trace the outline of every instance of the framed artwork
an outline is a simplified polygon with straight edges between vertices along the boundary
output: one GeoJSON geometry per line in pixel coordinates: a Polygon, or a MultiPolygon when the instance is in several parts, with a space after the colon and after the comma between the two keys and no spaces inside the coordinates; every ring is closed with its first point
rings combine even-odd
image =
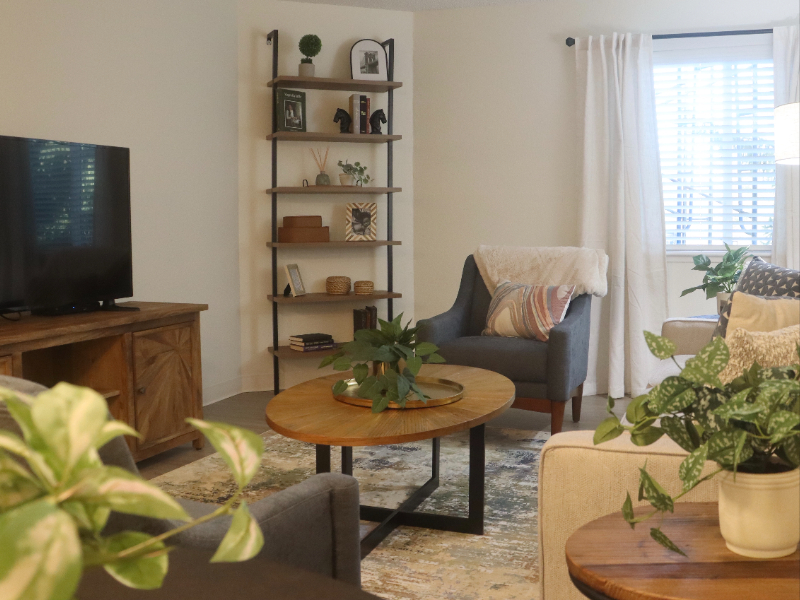
{"type": "Polygon", "coordinates": [[[305,295],[306,293],[299,269],[297,264],[285,264],[285,269],[292,294],[295,297],[305,295]]]}
{"type": "Polygon", "coordinates": [[[387,55],[383,46],[378,41],[367,39],[363,39],[355,43],[351,49],[351,79],[363,80],[388,81],[387,59],[387,55]]]}
{"type": "Polygon", "coordinates": [[[346,208],[345,241],[375,241],[377,238],[377,203],[347,203],[346,208]]]}
{"type": "Polygon", "coordinates": [[[277,90],[276,97],[277,127],[278,131],[306,131],[306,93],[281,88],[277,90]]]}

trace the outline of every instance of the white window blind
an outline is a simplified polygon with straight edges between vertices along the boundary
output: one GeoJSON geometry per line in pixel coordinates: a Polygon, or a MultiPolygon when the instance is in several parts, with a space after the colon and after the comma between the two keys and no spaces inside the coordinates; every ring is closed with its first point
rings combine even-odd
{"type": "Polygon", "coordinates": [[[756,249],[771,247],[775,183],[773,119],[774,98],[771,35],[656,40],[654,44],[654,79],[668,250],[724,249],[723,243],[756,249]]]}

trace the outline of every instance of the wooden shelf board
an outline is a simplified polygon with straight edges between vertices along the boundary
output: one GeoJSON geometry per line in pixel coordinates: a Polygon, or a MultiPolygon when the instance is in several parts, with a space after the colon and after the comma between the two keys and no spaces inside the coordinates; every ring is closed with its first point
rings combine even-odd
{"type": "Polygon", "coordinates": [[[315,357],[320,358],[333,354],[339,351],[342,345],[341,343],[337,343],[336,347],[323,350],[304,352],[294,350],[289,346],[278,346],[277,353],[273,347],[269,347],[268,351],[282,359],[298,359],[315,357]]]}
{"type": "Polygon", "coordinates": [[[381,93],[402,87],[402,82],[397,82],[362,80],[289,76],[283,75],[275,78],[268,82],[266,86],[273,87],[307,89],[381,93]]]}
{"type": "Polygon", "coordinates": [[[296,194],[300,195],[311,194],[377,194],[398,193],[402,191],[402,188],[347,186],[335,186],[311,186],[289,187],[282,187],[270,188],[266,190],[267,194],[277,193],[282,194],[296,194]]]}
{"type": "Polygon", "coordinates": [[[282,131],[268,134],[266,139],[270,140],[274,139],[286,141],[313,142],[311,141],[328,142],[359,143],[385,143],[391,141],[398,141],[402,139],[402,135],[374,134],[330,133],[314,132],[303,132],[282,131]]]}
{"type": "Polygon", "coordinates": [[[352,292],[345,295],[333,295],[325,293],[308,293],[302,296],[295,297],[277,296],[269,295],[268,300],[282,304],[298,304],[313,303],[336,302],[368,302],[374,300],[394,298],[401,298],[402,294],[394,292],[390,292],[382,290],[377,290],[372,294],[357,295],[352,292]]]}
{"type": "Polygon", "coordinates": [[[402,241],[394,241],[380,240],[378,241],[356,241],[352,242],[342,241],[320,242],[293,243],[285,242],[266,242],[267,247],[286,248],[316,248],[320,247],[333,248],[345,248],[349,249],[358,248],[373,248],[377,247],[401,245],[402,241]]]}

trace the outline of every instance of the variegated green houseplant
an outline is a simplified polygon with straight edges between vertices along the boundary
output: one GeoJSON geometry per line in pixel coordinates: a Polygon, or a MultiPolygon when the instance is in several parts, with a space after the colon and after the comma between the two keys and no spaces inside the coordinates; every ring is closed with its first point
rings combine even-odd
{"type": "MultiPolygon", "coordinates": [[[[689,453],[680,466],[678,475],[682,484],[681,492],[672,496],[648,473],[646,462],[640,469],[639,499],[648,501],[654,510],[642,516],[634,516],[631,495],[627,495],[622,508],[623,517],[632,527],[656,515],[674,511],[674,502],[703,482],[722,472],[720,484],[720,520],[722,533],[730,549],[741,554],[764,557],[784,555],[775,552],[793,552],[800,537],[800,470],[800,364],[775,368],[761,368],[757,363],[731,382],[723,385],[718,376],[728,363],[729,351],[724,339],[718,336],[694,357],[687,360],[679,375],[669,377],[645,394],[634,399],[627,407],[626,418],[629,424],[623,424],[613,412],[614,400],[609,398],[608,411],[611,415],[599,425],[594,434],[594,444],[610,441],[629,430],[633,444],[646,447],[665,435],[689,453]],[[754,529],[760,528],[774,538],[788,536],[782,549],[778,548],[771,554],[765,549],[748,549],[747,542],[735,542],[726,535],[723,506],[735,491],[737,475],[739,480],[757,475],[764,481],[770,478],[781,482],[789,495],[777,503],[776,515],[769,515],[770,509],[763,501],[752,518],[754,529]],[[706,460],[717,462],[717,469],[704,475],[706,460]],[[778,519],[777,523],[764,521],[771,518],[778,519]]],[[[645,331],[648,348],[658,359],[675,361],[675,343],[645,331]]],[[[658,525],[650,530],[651,538],[671,550],[683,554],[658,525]]]]}
{"type": "Polygon", "coordinates": [[[233,497],[212,513],[193,520],[171,496],[127,470],[103,464],[97,450],[116,436],[139,434],[120,421],[109,420],[106,400],[92,390],[61,383],[33,398],[0,387],[0,397],[24,434],[22,438],[12,432],[0,429],[0,597],[4,600],[72,600],[85,568],[102,568],[123,585],[138,589],[159,588],[168,568],[169,537],[225,514],[234,515],[230,526],[211,562],[237,562],[254,557],[263,545],[262,533],[243,501],[234,509],[244,489],[259,468],[264,441],[256,434],[221,423],[187,420],[207,437],[232,470],[238,488],[233,497]],[[135,530],[104,534],[104,529],[112,511],[161,519],[176,519],[186,523],[155,537],[135,530]]]}

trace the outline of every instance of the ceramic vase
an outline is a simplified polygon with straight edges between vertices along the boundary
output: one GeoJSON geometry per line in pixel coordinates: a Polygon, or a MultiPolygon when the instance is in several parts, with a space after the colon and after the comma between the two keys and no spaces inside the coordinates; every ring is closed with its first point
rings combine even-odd
{"type": "Polygon", "coordinates": [[[353,176],[342,172],[339,176],[340,184],[343,186],[355,186],[356,182],[353,176]]]}
{"type": "Polygon", "coordinates": [[[718,314],[721,314],[725,303],[730,299],[731,293],[725,292],[719,292],[716,294],[717,310],[718,314]]]}
{"type": "Polygon", "coordinates": [[[299,65],[299,77],[315,77],[315,65],[312,63],[305,63],[301,62],[299,65]]]}
{"type": "Polygon", "coordinates": [[[322,171],[316,176],[315,185],[320,186],[329,186],[331,183],[330,178],[326,172],[322,171]]]}
{"type": "Polygon", "coordinates": [[[792,554],[800,541],[800,468],[788,472],[767,474],[736,473],[725,471],[720,475],[719,496],[719,517],[721,533],[731,551],[744,556],[756,558],[776,558],[792,554]]]}

